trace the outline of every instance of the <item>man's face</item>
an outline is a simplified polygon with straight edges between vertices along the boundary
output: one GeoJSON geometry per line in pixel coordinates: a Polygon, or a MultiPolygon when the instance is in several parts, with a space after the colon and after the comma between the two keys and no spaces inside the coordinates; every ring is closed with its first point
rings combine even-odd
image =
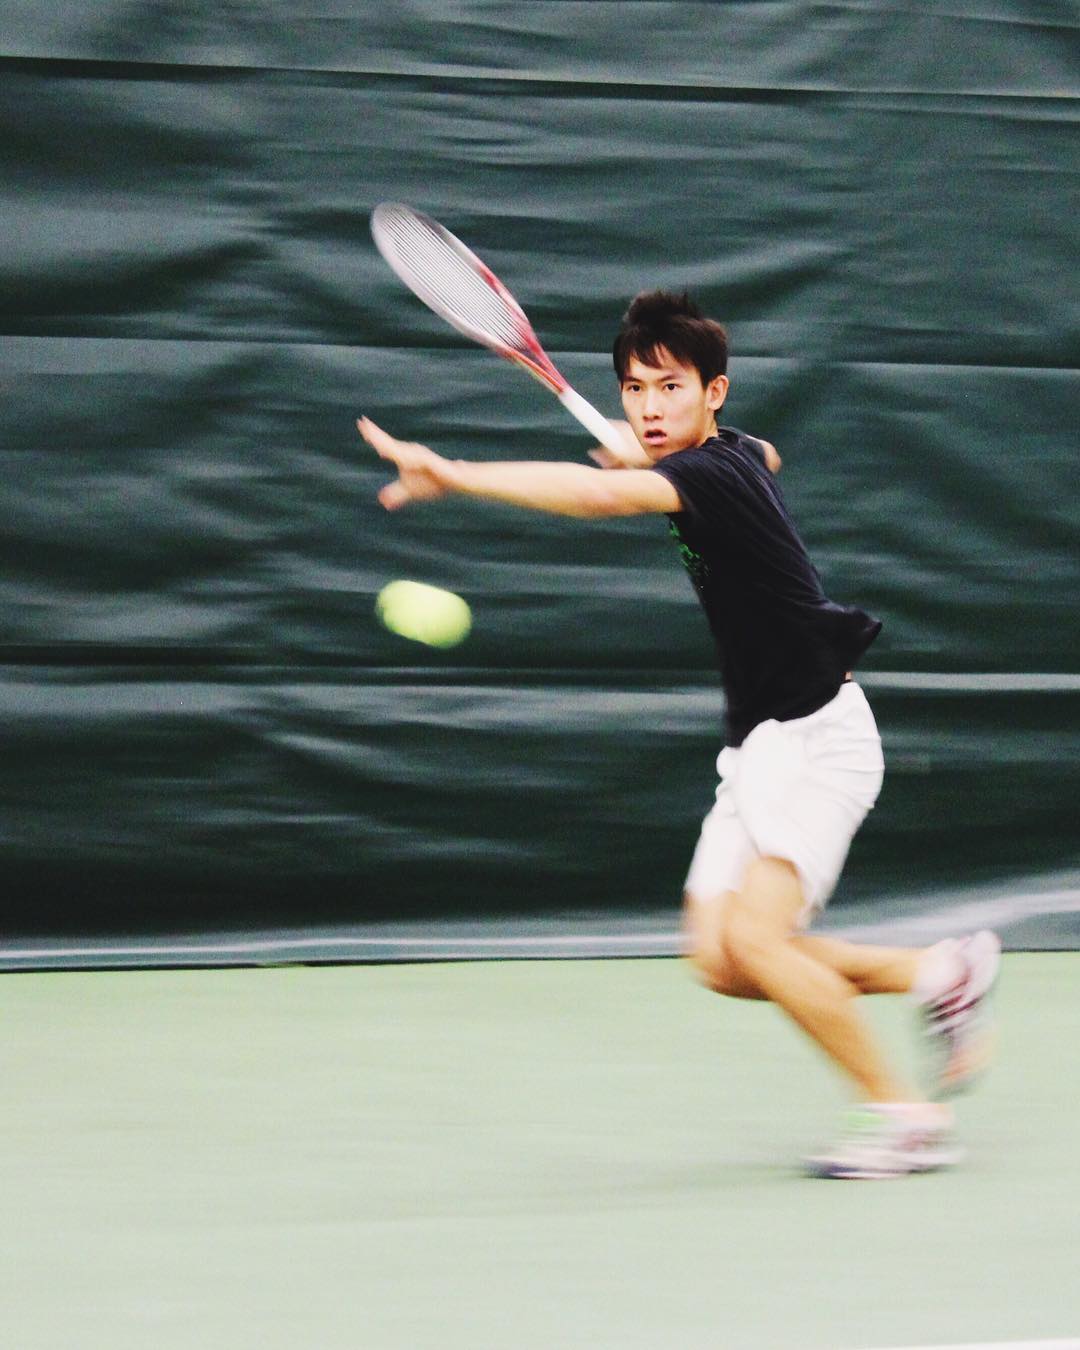
{"type": "Polygon", "coordinates": [[[700,445],[715,432],[715,413],[723,403],[729,384],[726,376],[718,375],[705,387],[696,368],[682,364],[662,347],[658,353],[660,366],[647,366],[636,358],[631,358],[621,388],[623,408],[637,439],[651,459],[655,461],[675,452],[700,445]]]}

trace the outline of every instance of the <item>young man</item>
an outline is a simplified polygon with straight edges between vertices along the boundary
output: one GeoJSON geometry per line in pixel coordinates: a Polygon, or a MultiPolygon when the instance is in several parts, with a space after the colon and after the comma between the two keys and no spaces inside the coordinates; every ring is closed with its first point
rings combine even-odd
{"type": "Polygon", "coordinates": [[[362,435],[399,475],[378,494],[387,510],[456,493],[581,518],[654,513],[666,515],[715,639],[726,697],[727,743],[719,757],[716,802],[704,822],[685,886],[684,912],[691,959],[708,987],[727,996],[775,1001],[847,1075],[861,1103],[835,1150],[808,1161],[815,1176],[877,1178],[931,1170],[957,1160],[950,1107],[922,1097],[894,1074],[855,1005],[859,993],[910,993],[919,1003],[939,1060],[937,1098],[965,1087],[985,1061],[988,1044],[988,997],[998,971],[1000,943],[990,932],[917,950],[861,946],[804,932],[835,886],[852,838],[880,792],[883,770],[880,740],[868,703],[850,673],[882,625],[867,614],[828,600],[772,477],[780,462],[772,446],[715,422],[728,391],[726,333],[686,298],[655,291],[637,296],[625,317],[613,353],[624,409],[637,444],[621,463],[595,455],[611,472],[573,464],[448,461],[426,447],[396,440],[365,418],[358,423],[362,435]]]}

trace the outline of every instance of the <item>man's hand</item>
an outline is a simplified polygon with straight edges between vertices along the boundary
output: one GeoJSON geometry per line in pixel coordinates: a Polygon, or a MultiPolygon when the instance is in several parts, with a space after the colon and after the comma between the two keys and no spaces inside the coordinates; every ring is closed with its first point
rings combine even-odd
{"type": "Polygon", "coordinates": [[[774,475],[778,473],[782,466],[782,460],[774,445],[770,442],[764,440],[758,439],[763,448],[764,456],[767,469],[774,475]]]}
{"type": "Polygon", "coordinates": [[[613,428],[619,432],[625,445],[625,450],[617,455],[605,446],[598,446],[588,452],[590,458],[604,469],[631,469],[652,467],[652,461],[638,441],[634,434],[629,422],[609,419],[613,428]]]}
{"type": "Polygon", "coordinates": [[[399,476],[397,481],[389,483],[380,490],[377,498],[386,510],[394,510],[413,502],[437,500],[460,486],[461,472],[457,464],[438,455],[425,445],[397,440],[364,416],[356,421],[360,433],[379,455],[396,466],[399,476]]]}

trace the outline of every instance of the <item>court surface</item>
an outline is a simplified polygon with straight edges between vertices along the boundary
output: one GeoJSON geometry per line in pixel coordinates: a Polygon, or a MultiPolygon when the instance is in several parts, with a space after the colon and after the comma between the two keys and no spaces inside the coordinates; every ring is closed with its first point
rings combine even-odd
{"type": "MultiPolygon", "coordinates": [[[[3,1084],[0,1280],[5,1344],[23,1350],[198,1347],[202,1350],[391,1350],[586,1347],[849,1350],[1080,1338],[1080,1074],[1080,955],[1012,953],[1000,990],[1001,1056],[994,1074],[959,1110],[970,1158],[957,1172],[877,1184],[804,1180],[795,1163],[833,1132],[842,1085],[775,1008],[724,1001],[699,990],[675,959],[15,974],[1,979],[3,1084]]],[[[867,1007],[899,1057],[915,1066],[910,1009],[900,1000],[869,1000],[867,1007]]]]}

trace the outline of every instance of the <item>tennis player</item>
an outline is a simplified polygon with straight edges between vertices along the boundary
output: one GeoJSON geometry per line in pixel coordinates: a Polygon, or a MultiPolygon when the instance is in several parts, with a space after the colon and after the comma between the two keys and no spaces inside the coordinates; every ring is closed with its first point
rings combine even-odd
{"type": "Polygon", "coordinates": [[[780,467],[774,447],[715,421],[729,391],[726,332],[685,297],[650,291],[633,300],[614,343],[614,362],[626,415],[636,441],[623,462],[597,455],[613,471],[573,464],[451,461],[420,445],[398,441],[364,417],[358,424],[362,435],[398,474],[378,495],[387,510],[456,493],[583,519],[653,513],[665,515],[715,640],[726,698],[726,744],[719,757],[716,799],[704,822],[685,885],[684,912],[690,959],[709,988],[726,996],[769,1000],[780,1006],[848,1077],[857,1102],[835,1147],[807,1161],[811,1174],[838,1178],[883,1178],[938,1169],[959,1160],[952,1110],[942,1099],[968,1085],[989,1058],[989,996],[998,972],[1000,943],[989,931],[919,949],[871,947],[806,932],[833,892],[854,835],[878,796],[883,776],[882,746],[871,709],[852,672],[882,626],[875,617],[827,598],[770,471],[780,467]],[[891,1068],[856,1004],[858,994],[909,993],[919,1005],[937,1064],[930,1098],[916,1091],[891,1068]]]}

